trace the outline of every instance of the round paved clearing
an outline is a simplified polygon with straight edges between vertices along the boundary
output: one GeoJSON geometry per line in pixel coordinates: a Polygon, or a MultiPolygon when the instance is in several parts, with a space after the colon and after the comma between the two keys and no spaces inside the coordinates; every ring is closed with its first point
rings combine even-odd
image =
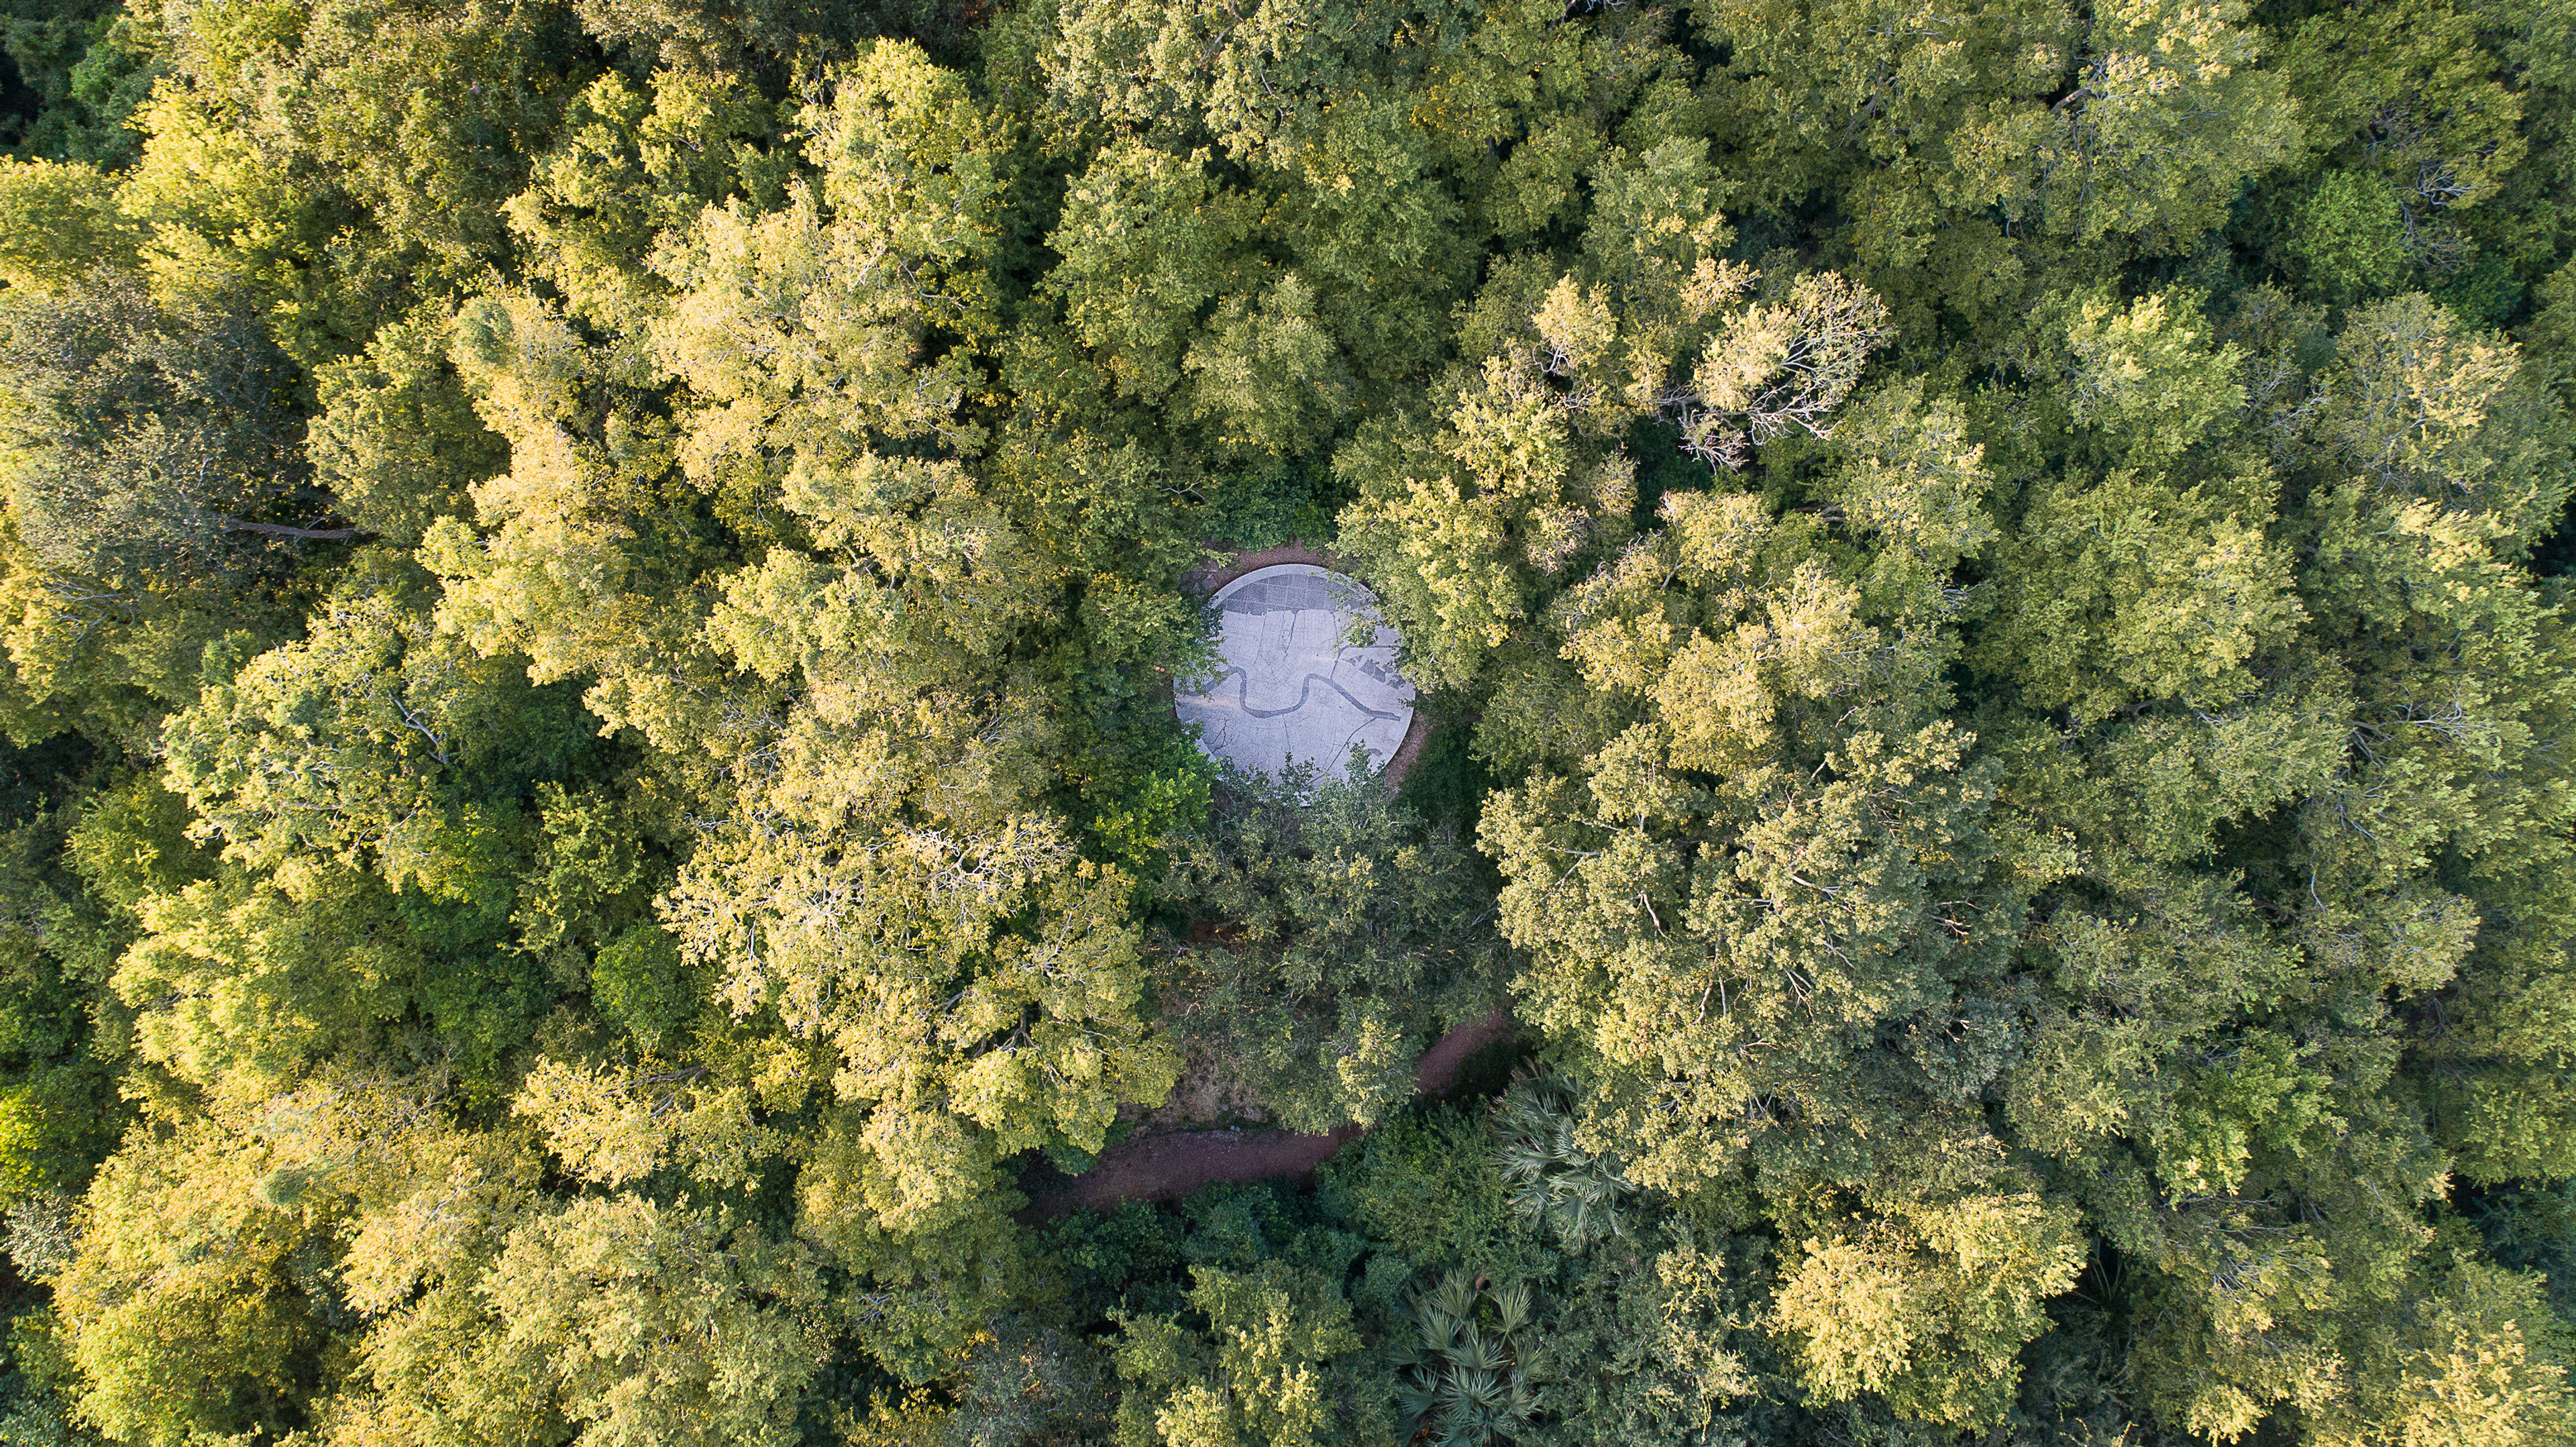
{"type": "Polygon", "coordinates": [[[1353,579],[1310,564],[1281,564],[1249,572],[1220,588],[1211,603],[1219,611],[1219,672],[1211,679],[1181,682],[1174,699],[1182,722],[1202,725],[1202,747],[1248,771],[1279,776],[1291,758],[1313,764],[1324,777],[1345,778],[1352,744],[1364,745],[1380,768],[1396,753],[1412,720],[1414,689],[1395,669],[1397,633],[1381,624],[1365,648],[1345,644],[1357,616],[1372,611],[1375,598],[1353,579]]]}

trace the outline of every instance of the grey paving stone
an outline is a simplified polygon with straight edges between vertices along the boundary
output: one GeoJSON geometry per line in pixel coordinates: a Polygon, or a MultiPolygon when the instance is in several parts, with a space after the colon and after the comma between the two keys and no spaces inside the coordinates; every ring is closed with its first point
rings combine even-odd
{"type": "Polygon", "coordinates": [[[1415,691],[1396,669],[1397,631],[1380,623],[1366,647],[1346,644],[1356,618],[1375,616],[1373,595],[1352,579],[1309,564],[1281,564],[1248,573],[1221,588],[1209,605],[1220,615],[1220,670],[1211,678],[1181,681],[1176,688],[1176,708],[1182,721],[1201,725],[1201,747],[1250,771],[1279,776],[1291,758],[1314,764],[1325,777],[1344,778],[1353,743],[1366,747],[1379,768],[1395,754],[1411,721],[1415,691]]]}

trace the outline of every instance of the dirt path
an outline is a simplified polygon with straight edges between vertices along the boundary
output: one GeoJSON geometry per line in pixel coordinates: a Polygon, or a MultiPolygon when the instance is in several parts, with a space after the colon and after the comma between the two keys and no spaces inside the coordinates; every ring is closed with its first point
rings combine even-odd
{"type": "MultiPolygon", "coordinates": [[[[1159,1201],[1175,1198],[1219,1182],[1242,1182],[1308,1174],[1364,1132],[1358,1125],[1345,1125],[1323,1135],[1273,1130],[1178,1132],[1128,1138],[1101,1153],[1092,1168],[1075,1177],[1022,1183],[1034,1200],[1020,1215],[1027,1220],[1050,1219],[1080,1206],[1105,1211],[1127,1200],[1159,1201]]],[[[1513,1023],[1507,1006],[1482,1019],[1455,1027],[1422,1054],[1417,1065],[1417,1093],[1437,1095],[1447,1092],[1460,1066],[1479,1049],[1510,1034],[1513,1023]]]]}

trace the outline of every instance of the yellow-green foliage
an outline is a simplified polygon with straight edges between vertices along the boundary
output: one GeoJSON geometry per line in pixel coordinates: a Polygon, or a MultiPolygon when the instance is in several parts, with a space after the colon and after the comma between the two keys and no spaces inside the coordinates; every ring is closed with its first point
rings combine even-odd
{"type": "Polygon", "coordinates": [[[2576,327],[2576,20],[2553,0],[1626,0],[1036,0],[1005,6],[673,0],[26,0],[0,26],[0,732],[0,1246],[11,1255],[0,1440],[534,1447],[709,1443],[1525,1444],[2263,1442],[2318,1447],[2533,1447],[2566,1440],[2576,1099],[2576,637],[2569,629],[2576,327]],[[1429,737],[1412,784],[1230,777],[1199,753],[1168,701],[1213,655],[1202,567],[1290,541],[1328,550],[1381,599],[1429,737]],[[1369,1130],[1318,1176],[1057,1216],[1082,1191],[1135,1196],[1312,1153],[1263,1129],[1369,1130]],[[1413,1099],[1425,1051],[1509,1005],[1448,1103],[1413,1099]]]}

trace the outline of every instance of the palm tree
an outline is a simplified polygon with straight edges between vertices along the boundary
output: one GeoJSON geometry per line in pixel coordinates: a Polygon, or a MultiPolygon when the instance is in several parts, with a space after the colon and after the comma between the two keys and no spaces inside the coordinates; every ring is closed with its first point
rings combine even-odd
{"type": "Polygon", "coordinates": [[[1517,1359],[1516,1337],[1530,1324],[1533,1297],[1526,1281],[1496,1287],[1456,1270],[1414,1300],[1418,1337],[1406,1344],[1398,1363],[1399,1404],[1410,1426],[1436,1447],[1474,1447],[1517,1440],[1528,1425],[1535,1407],[1517,1359]]]}
{"type": "Polygon", "coordinates": [[[1615,1157],[1590,1153],[1576,1144],[1575,1089],[1559,1076],[1543,1075],[1518,1078],[1496,1107],[1493,1126],[1499,1145],[1501,1171],[1512,1208],[1526,1219],[1547,1224],[1569,1251],[1583,1255],[1596,1240],[1626,1237],[1626,1225],[1619,1203],[1635,1188],[1615,1157]]]}

